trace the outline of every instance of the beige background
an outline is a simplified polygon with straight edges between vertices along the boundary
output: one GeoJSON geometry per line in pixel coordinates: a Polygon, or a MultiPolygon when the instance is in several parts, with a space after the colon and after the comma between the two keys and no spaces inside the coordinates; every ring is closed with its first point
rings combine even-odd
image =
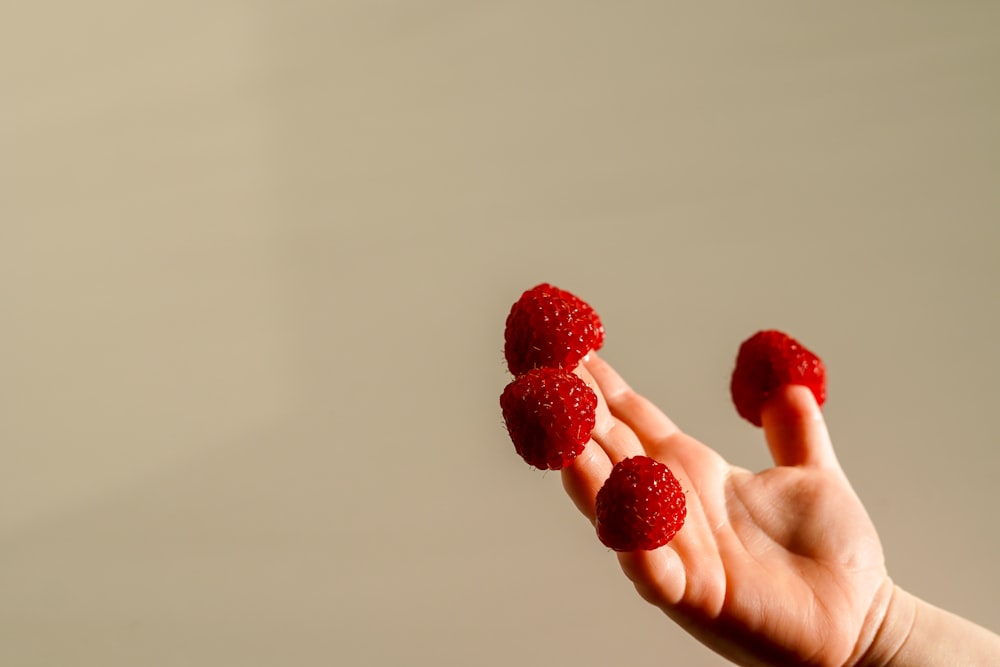
{"type": "Polygon", "coordinates": [[[558,476],[530,470],[515,457],[500,423],[503,318],[520,291],[545,279],[584,295],[601,313],[608,328],[607,358],[682,425],[733,460],[756,470],[769,464],[760,434],[734,416],[726,392],[737,343],[760,327],[783,327],[823,354],[831,370],[828,417],[841,459],[881,530],[891,571],[902,586],[1000,631],[998,446],[1000,235],[1000,7],[995,3],[762,3],[353,1],[349,2],[99,2],[15,3],[0,26],[0,313],[0,664],[16,666],[539,665],[724,665],[640,600],[561,491],[558,476]]]}

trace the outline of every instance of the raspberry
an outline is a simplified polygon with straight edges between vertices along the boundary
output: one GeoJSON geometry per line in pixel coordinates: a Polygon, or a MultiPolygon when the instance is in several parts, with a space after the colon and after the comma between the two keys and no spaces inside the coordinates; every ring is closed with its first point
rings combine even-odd
{"type": "Polygon", "coordinates": [[[730,386],[733,401],[740,416],[758,427],[762,426],[761,413],[762,407],[771,394],[781,386],[790,384],[805,385],[811,389],[819,405],[823,405],[826,397],[826,370],[821,359],[787,334],[774,330],[765,330],[757,333],[742,344],[739,350],[730,386]]]}
{"type": "Polygon", "coordinates": [[[596,499],[597,533],[602,543],[617,551],[652,550],[668,543],[683,525],[686,515],[686,499],[678,481],[666,465],[645,456],[636,456],[624,460],[615,465],[609,477],[598,493],[596,499]]]}
{"type": "Polygon", "coordinates": [[[518,301],[514,303],[506,320],[505,337],[505,355],[510,373],[519,375],[533,368],[546,367],[572,369],[592,350],[600,349],[604,339],[604,328],[593,308],[576,296],[544,282],[523,293],[518,301]]]}
{"type": "Polygon", "coordinates": [[[537,468],[558,470],[566,466],[582,452],[595,425],[596,394],[579,376],[561,369],[539,368],[518,376],[507,385],[500,398],[501,407],[508,432],[517,452],[528,464],[537,468]]]}

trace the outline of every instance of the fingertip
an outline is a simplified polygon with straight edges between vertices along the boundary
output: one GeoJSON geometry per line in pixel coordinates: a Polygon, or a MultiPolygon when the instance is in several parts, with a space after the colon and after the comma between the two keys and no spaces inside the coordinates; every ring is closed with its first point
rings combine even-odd
{"type": "Polygon", "coordinates": [[[681,600],[686,584],[686,576],[680,556],[669,544],[651,551],[643,551],[623,552],[618,554],[618,560],[623,571],[641,597],[649,603],[662,608],[677,604],[681,600]]]}

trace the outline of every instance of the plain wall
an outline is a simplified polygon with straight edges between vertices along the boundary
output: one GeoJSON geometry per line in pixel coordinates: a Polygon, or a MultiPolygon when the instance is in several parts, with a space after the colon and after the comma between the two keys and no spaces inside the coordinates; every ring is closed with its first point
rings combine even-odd
{"type": "Polygon", "coordinates": [[[770,465],[760,432],[739,420],[728,401],[728,378],[739,342],[759,328],[784,328],[824,356],[830,371],[829,424],[843,465],[881,532],[891,574],[904,588],[1000,631],[997,410],[1000,340],[1000,6],[993,3],[767,3],[340,1],[131,3],[100,0],[87,3],[18,3],[0,28],[0,664],[26,666],[309,665],[725,665],[639,598],[561,490],[559,476],[530,470],[516,457],[502,427],[497,399],[505,383],[501,332],[508,307],[526,287],[548,280],[590,300],[608,327],[604,357],[682,426],[738,464],[757,470],[770,465]]]}

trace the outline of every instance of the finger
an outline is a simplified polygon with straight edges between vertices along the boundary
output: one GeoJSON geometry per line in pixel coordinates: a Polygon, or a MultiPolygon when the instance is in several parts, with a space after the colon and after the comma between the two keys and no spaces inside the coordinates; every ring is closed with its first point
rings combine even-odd
{"type": "Polygon", "coordinates": [[[596,495],[610,474],[614,464],[630,456],[643,453],[642,445],[630,428],[612,415],[606,400],[596,380],[581,363],[574,371],[596,392],[598,403],[595,412],[595,426],[591,433],[591,438],[586,444],[583,452],[562,470],[561,476],[564,488],[577,507],[592,523],[596,519],[596,495]]]}
{"type": "Polygon", "coordinates": [[[807,387],[799,385],[787,385],[776,390],[763,406],[761,415],[764,432],[774,463],[779,466],[803,466],[829,468],[839,468],[831,440],[820,408],[811,390],[807,387]]]}
{"type": "Polygon", "coordinates": [[[575,371],[595,390],[598,398],[598,405],[595,411],[595,426],[591,435],[606,453],[612,464],[632,456],[641,455],[645,452],[642,442],[632,428],[614,415],[599,383],[582,363],[575,371]]]}
{"type": "Polygon", "coordinates": [[[592,352],[582,365],[597,384],[612,416],[634,433],[643,449],[629,455],[644,454],[670,465],[680,464],[689,465],[694,461],[718,459],[718,455],[711,449],[683,433],[676,424],[653,403],[633,390],[621,376],[603,359],[592,352]]]}
{"type": "Polygon", "coordinates": [[[596,441],[590,440],[585,446],[584,451],[580,454],[568,465],[561,470],[561,477],[564,488],[569,496],[581,513],[594,523],[596,518],[596,497],[598,492],[611,472],[613,464],[607,454],[596,441]]]}
{"type": "Polygon", "coordinates": [[[604,360],[595,353],[591,353],[582,365],[594,379],[609,408],[611,414],[629,427],[641,441],[649,443],[670,437],[679,431],[678,427],[658,408],[651,402],[634,391],[616,371],[604,360]]]}
{"type": "Polygon", "coordinates": [[[686,574],[681,558],[670,545],[651,551],[623,552],[618,554],[619,563],[624,573],[632,582],[636,590],[643,599],[652,604],[661,608],[677,604],[683,597],[686,585],[686,574]]]}

